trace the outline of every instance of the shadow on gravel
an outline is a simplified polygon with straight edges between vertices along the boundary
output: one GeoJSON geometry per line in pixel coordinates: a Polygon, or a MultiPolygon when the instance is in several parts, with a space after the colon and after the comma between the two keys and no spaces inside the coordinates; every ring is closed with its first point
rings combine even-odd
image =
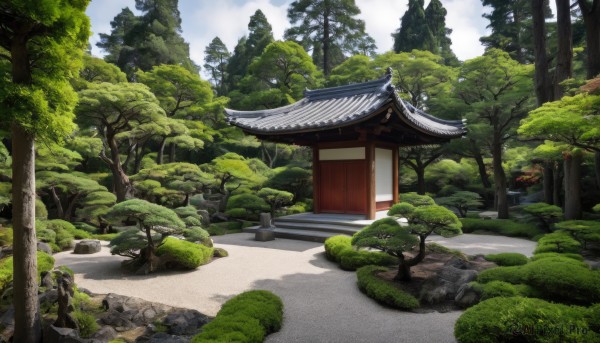
{"type": "Polygon", "coordinates": [[[312,249],[316,247],[323,246],[323,243],[294,240],[281,238],[276,238],[275,240],[263,242],[254,240],[254,233],[238,233],[236,234],[232,234],[221,236],[212,236],[213,240],[216,245],[222,244],[227,245],[233,245],[251,247],[282,250],[302,252],[312,249]]]}

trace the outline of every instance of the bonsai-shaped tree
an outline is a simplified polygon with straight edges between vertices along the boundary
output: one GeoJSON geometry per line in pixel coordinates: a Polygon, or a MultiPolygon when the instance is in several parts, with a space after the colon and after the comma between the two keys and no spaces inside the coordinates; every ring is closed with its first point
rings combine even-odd
{"type": "Polygon", "coordinates": [[[469,208],[479,207],[483,205],[482,198],[478,193],[466,191],[459,191],[447,197],[437,199],[437,203],[440,205],[455,208],[458,212],[460,217],[465,218],[469,208]]]}
{"type": "MultiPolygon", "coordinates": [[[[435,202],[430,196],[417,194],[416,192],[409,192],[400,195],[400,201],[404,203],[408,203],[414,206],[435,205],[435,202]]],[[[388,215],[392,215],[390,214],[388,213],[388,215]]]]}
{"type": "Polygon", "coordinates": [[[587,249],[587,242],[600,242],[600,222],[596,221],[586,220],[568,220],[555,224],[555,228],[568,232],[571,236],[581,243],[582,243],[584,249],[587,249]]]}
{"type": "Polygon", "coordinates": [[[260,197],[251,193],[242,193],[231,196],[228,201],[225,213],[227,216],[239,219],[252,220],[256,220],[261,212],[268,211],[270,208],[268,204],[260,197]]]}
{"type": "Polygon", "coordinates": [[[275,189],[264,187],[256,194],[260,197],[270,206],[270,212],[273,219],[275,216],[275,212],[283,206],[291,204],[293,198],[293,194],[289,192],[275,189]]]}
{"type": "Polygon", "coordinates": [[[546,203],[541,202],[539,203],[535,203],[524,207],[523,210],[527,212],[535,217],[539,219],[543,226],[546,231],[550,231],[550,225],[555,223],[563,217],[563,213],[561,208],[555,205],[551,205],[546,203]]]}
{"type": "Polygon", "coordinates": [[[352,239],[352,244],[358,247],[366,247],[380,250],[398,258],[399,263],[398,272],[394,279],[400,281],[411,281],[410,268],[418,264],[424,259],[426,252],[425,242],[427,237],[434,232],[445,237],[461,234],[461,223],[453,212],[442,206],[434,205],[427,205],[416,207],[407,203],[400,203],[393,206],[388,215],[392,212],[397,216],[405,217],[408,221],[408,226],[402,226],[393,218],[386,218],[376,221],[354,235],[352,239]],[[412,250],[418,243],[418,251],[417,255],[409,259],[403,254],[412,250]]]}
{"type": "Polygon", "coordinates": [[[138,273],[142,272],[147,273],[155,271],[161,264],[160,258],[156,254],[156,249],[162,237],[156,237],[155,233],[164,236],[171,234],[181,233],[185,226],[184,222],[179,218],[175,212],[168,208],[139,199],[131,199],[117,204],[113,206],[107,215],[114,222],[126,219],[135,221],[139,230],[143,232],[145,236],[136,235],[126,231],[120,234],[129,237],[125,242],[121,242],[118,235],[111,243],[111,253],[133,258],[130,262],[133,266],[139,266],[138,273]],[[133,247],[133,249],[125,249],[117,243],[127,243],[127,241],[145,240],[144,244],[133,247]],[[136,248],[140,249],[136,253],[136,248]]]}

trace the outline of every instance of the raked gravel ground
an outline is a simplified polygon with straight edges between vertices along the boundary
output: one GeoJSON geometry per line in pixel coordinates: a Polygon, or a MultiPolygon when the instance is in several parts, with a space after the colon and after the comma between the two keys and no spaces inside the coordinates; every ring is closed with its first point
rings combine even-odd
{"type": "MultiPolygon", "coordinates": [[[[408,313],[382,307],[361,293],[357,288],[355,273],[340,270],[335,264],[326,260],[322,243],[318,243],[281,239],[268,242],[253,241],[253,234],[241,233],[213,238],[216,246],[226,249],[229,253],[229,257],[218,259],[193,271],[160,273],[149,276],[133,276],[124,274],[120,269],[121,256],[111,256],[105,242],[101,252],[90,255],[77,255],[67,252],[56,254],[56,265],[66,265],[74,270],[77,285],[96,293],[114,293],[136,297],[173,306],[194,309],[214,317],[224,302],[233,296],[247,290],[262,289],[270,290],[282,298],[285,309],[285,321],[281,331],[269,336],[265,342],[305,342],[309,343],[330,342],[350,343],[357,342],[373,343],[382,342],[454,342],[453,325],[462,312],[436,313],[408,313]]],[[[467,254],[507,252],[520,252],[530,256],[536,244],[525,240],[495,236],[473,235],[463,235],[460,242],[439,237],[432,239],[451,248],[464,249],[467,254]]]]}

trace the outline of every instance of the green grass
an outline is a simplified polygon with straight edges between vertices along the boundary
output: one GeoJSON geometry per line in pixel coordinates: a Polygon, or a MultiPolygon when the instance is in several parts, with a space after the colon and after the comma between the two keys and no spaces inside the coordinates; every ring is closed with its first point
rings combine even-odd
{"type": "Polygon", "coordinates": [[[546,232],[532,224],[526,223],[521,223],[508,219],[484,219],[464,218],[460,218],[463,233],[477,233],[494,234],[512,237],[520,237],[532,239],[546,232]]]}
{"type": "Polygon", "coordinates": [[[494,262],[500,266],[512,266],[523,265],[527,263],[529,259],[525,255],[518,253],[500,253],[498,254],[489,254],[484,256],[485,259],[489,261],[494,262]]]}

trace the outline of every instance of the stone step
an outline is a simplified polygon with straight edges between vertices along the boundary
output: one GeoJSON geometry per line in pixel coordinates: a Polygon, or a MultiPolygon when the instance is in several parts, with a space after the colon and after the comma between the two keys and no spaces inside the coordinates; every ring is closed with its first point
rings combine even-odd
{"type": "MultiPolygon", "coordinates": [[[[332,236],[339,235],[340,233],[329,232],[312,230],[302,229],[278,228],[273,229],[276,238],[282,238],[300,240],[318,242],[324,242],[328,238],[332,236]]],[[[255,233],[259,227],[257,225],[252,227],[244,228],[243,232],[255,233]]]]}
{"type": "Polygon", "coordinates": [[[315,231],[326,232],[336,234],[344,234],[351,235],[355,233],[365,226],[358,226],[342,224],[334,224],[319,222],[303,222],[287,221],[275,220],[275,226],[278,228],[283,228],[287,229],[315,231]]]}
{"type": "Polygon", "coordinates": [[[351,221],[333,217],[329,218],[307,219],[299,217],[296,218],[292,216],[278,217],[274,219],[275,225],[285,223],[285,224],[292,223],[298,223],[312,225],[334,225],[339,226],[350,227],[358,229],[362,229],[370,223],[368,221],[364,220],[351,221]]]}

